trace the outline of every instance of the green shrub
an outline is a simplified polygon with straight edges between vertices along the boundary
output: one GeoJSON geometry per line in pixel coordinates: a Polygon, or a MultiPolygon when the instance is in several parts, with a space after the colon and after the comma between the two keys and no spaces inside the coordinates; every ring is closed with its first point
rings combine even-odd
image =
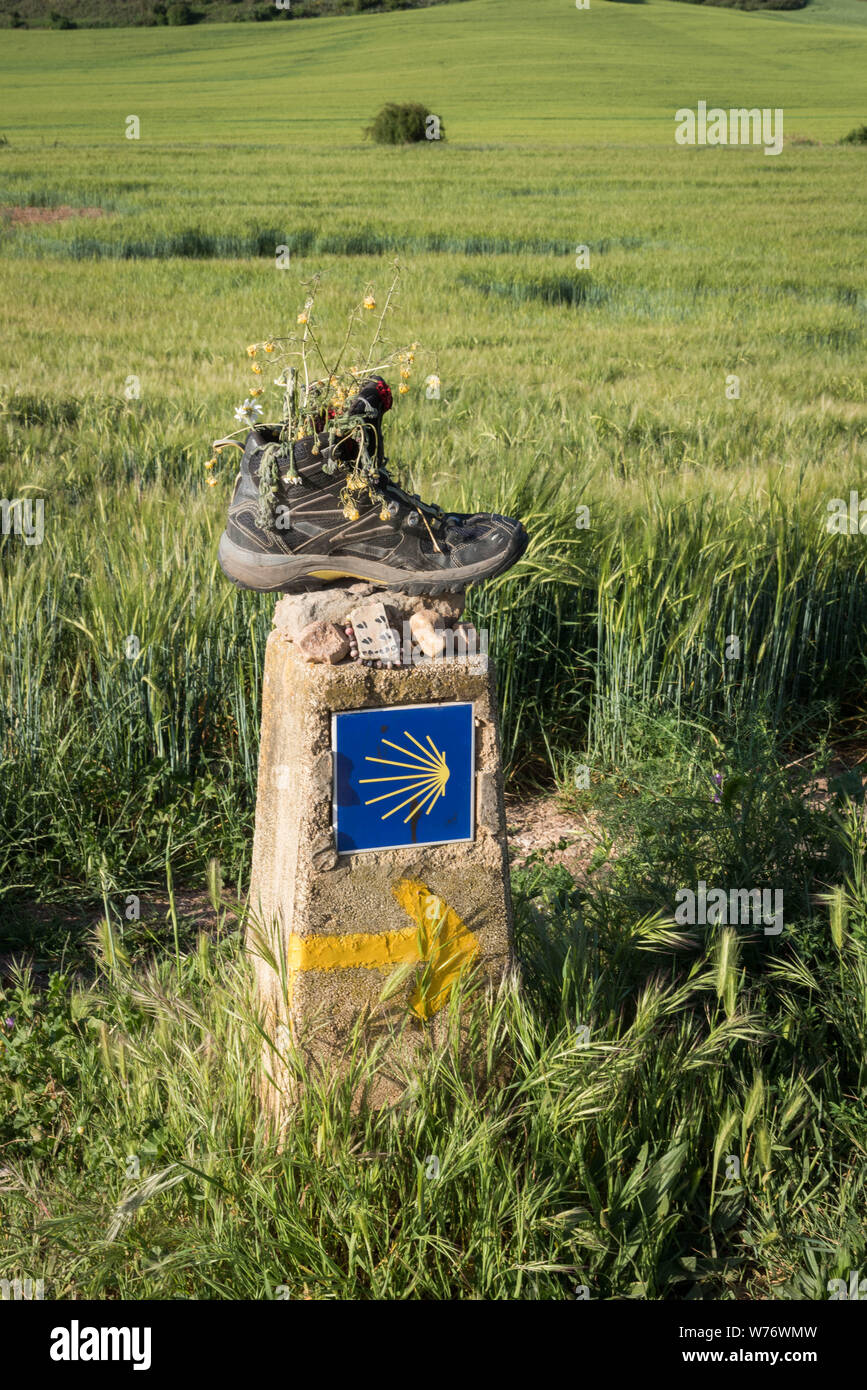
{"type": "Polygon", "coordinates": [[[864,124],[851,130],[846,136],[842,137],[840,143],[849,144],[867,144],[867,124],[864,124]]]}
{"type": "Polygon", "coordinates": [[[440,140],[445,139],[445,130],[439,118],[429,111],[427,107],[419,103],[388,103],[381,109],[365,132],[377,143],[395,145],[419,142],[429,139],[440,140]]]}
{"type": "Polygon", "coordinates": [[[187,25],[195,23],[198,17],[189,4],[185,3],[184,0],[177,0],[166,9],[166,18],[169,25],[176,26],[187,25]]]}
{"type": "Polygon", "coordinates": [[[71,30],[77,28],[76,23],[68,17],[56,11],[51,11],[49,17],[49,24],[51,28],[61,30],[71,30]]]}

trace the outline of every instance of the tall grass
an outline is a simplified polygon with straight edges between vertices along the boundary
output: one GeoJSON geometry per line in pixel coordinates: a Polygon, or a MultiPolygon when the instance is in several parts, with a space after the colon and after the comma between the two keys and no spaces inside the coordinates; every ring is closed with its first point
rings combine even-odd
{"type": "MultiPolygon", "coordinates": [[[[359,1109],[354,1100],[378,1069],[378,1046],[358,1030],[344,1078],[308,1072],[279,1152],[255,1109],[253,1076],[261,1045],[246,964],[224,918],[209,938],[181,918],[179,955],[129,934],[118,912],[113,942],[98,934],[85,973],[56,972],[46,995],[22,968],[0,993],[5,1035],[0,1134],[4,1157],[3,1271],[44,1278],[47,1297],[538,1298],[824,1298],[829,1278],[845,1277],[865,1256],[858,1095],[863,1082],[867,968],[864,806],[850,802],[841,819],[806,809],[785,778],[755,761],[773,750],[760,740],[723,749],[733,793],[713,807],[704,772],[687,757],[667,764],[667,816],[701,822],[702,844],[662,823],[653,786],[633,800],[632,831],[621,860],[577,892],[567,873],[532,863],[515,878],[523,988],[467,1001],[469,1029],[415,1067],[402,1100],[382,1111],[359,1109]],[[666,896],[699,869],[711,882],[774,879],[787,894],[786,933],[773,941],[741,931],[673,927],[666,896]],[[811,891],[821,881],[838,885],[827,910],[811,891]]],[[[176,920],[158,939],[166,948],[178,940],[176,920]]]]}
{"type": "MultiPolygon", "coordinates": [[[[215,854],[236,883],[246,872],[257,761],[261,662],[273,601],[226,585],[214,559],[223,507],[203,488],[187,430],[174,416],[109,401],[31,395],[9,399],[5,468],[13,489],[12,454],[28,458],[29,487],[46,497],[46,540],[33,548],[11,534],[0,545],[2,898],[51,898],[71,882],[97,896],[105,875],[129,890],[161,873],[169,826],[179,873],[195,871],[215,854]]],[[[523,516],[533,539],[519,568],[470,597],[470,613],[486,629],[497,666],[507,771],[517,778],[544,778],[569,751],[608,764],[628,755],[633,710],[721,720],[763,711],[780,721],[793,707],[829,700],[841,714],[858,707],[867,610],[861,537],[827,532],[827,498],[841,483],[817,468],[797,481],[782,470],[761,476],[641,477],[650,426],[643,426],[627,446],[635,463],[622,481],[595,461],[570,477],[559,463],[552,419],[537,409],[505,435],[498,423],[510,408],[500,400],[493,424],[494,453],[519,460],[492,473],[485,435],[489,403],[452,411],[458,434],[447,447],[458,454],[464,441],[482,454],[459,470],[446,456],[439,484],[426,467],[412,481],[447,504],[473,510],[481,497],[493,510],[523,516]],[[544,477],[529,455],[551,451],[544,477]],[[587,507],[589,526],[576,526],[577,506],[587,507]]],[[[422,420],[420,453],[441,428],[422,420]]]]}

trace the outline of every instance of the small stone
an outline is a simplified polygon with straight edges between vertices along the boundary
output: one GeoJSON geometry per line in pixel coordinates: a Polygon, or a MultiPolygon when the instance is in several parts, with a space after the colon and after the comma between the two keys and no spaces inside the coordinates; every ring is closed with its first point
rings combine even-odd
{"type": "Polygon", "coordinates": [[[275,605],[274,626],[287,631],[290,637],[294,641],[302,629],[314,621],[333,622],[343,628],[348,625],[352,610],[368,597],[383,604],[390,624],[398,628],[417,610],[431,610],[444,618],[448,625],[460,619],[464,606],[464,594],[460,591],[435,596],[409,595],[363,583],[348,586],[335,585],[316,591],[284,595],[275,605]]]}
{"type": "Polygon", "coordinates": [[[298,648],[305,660],[312,662],[337,665],[349,654],[350,646],[344,633],[333,623],[325,621],[318,621],[309,624],[301,630],[295,640],[298,648]]]}
{"type": "Polygon", "coordinates": [[[435,658],[443,653],[446,643],[444,631],[444,621],[441,615],[434,610],[422,608],[412,615],[409,620],[410,632],[423,653],[430,658],[435,658]]]}
{"type": "Polygon", "coordinates": [[[390,659],[392,652],[390,635],[391,627],[387,611],[381,603],[372,601],[353,610],[351,616],[355,641],[365,655],[375,661],[382,661],[390,659]]]}

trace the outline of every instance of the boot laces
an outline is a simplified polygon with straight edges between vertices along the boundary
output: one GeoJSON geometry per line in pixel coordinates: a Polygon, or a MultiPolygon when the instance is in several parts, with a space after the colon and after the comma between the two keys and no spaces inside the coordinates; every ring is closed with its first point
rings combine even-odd
{"type": "Polygon", "coordinates": [[[434,503],[423,503],[419,494],[411,494],[407,492],[396,483],[384,466],[380,466],[378,470],[378,477],[380,486],[394,494],[406,504],[410,505],[422,522],[436,551],[441,554],[442,549],[433,533],[426,513],[430,514],[435,525],[442,527],[445,519],[443,509],[434,503]]]}

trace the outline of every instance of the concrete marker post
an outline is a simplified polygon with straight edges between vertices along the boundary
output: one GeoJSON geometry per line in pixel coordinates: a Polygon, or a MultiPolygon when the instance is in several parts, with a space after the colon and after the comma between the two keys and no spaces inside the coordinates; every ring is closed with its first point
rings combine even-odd
{"type": "MultiPolygon", "coordinates": [[[[374,669],[352,661],[333,666],[307,663],[278,629],[268,639],[263,681],[261,743],[247,941],[255,962],[257,994],[263,1014],[262,1101],[277,1124],[293,1093],[293,1076],[281,1058],[291,1038],[307,1065],[343,1063],[348,1039],[359,1017],[368,1020],[372,1036],[380,1027],[396,1028],[389,1045],[404,1060],[445,1033],[450,993],[465,967],[476,969],[495,987],[513,968],[513,931],[494,668],[487,656],[427,662],[398,670],[374,669]],[[385,1004],[379,1000],[386,982],[402,964],[408,974],[385,1004]]],[[[395,1098],[401,1088],[383,1069],[370,1100],[381,1104],[395,1098]]]]}

